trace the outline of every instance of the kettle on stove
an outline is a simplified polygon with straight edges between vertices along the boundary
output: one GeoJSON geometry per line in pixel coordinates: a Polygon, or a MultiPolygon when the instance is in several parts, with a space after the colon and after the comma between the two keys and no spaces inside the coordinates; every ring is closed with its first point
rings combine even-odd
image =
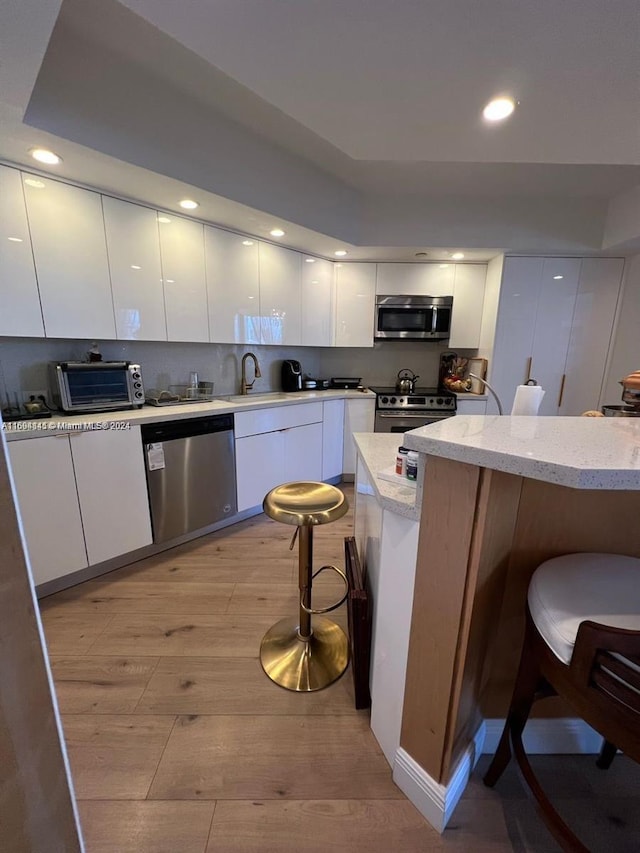
{"type": "Polygon", "coordinates": [[[396,393],[408,395],[415,393],[415,389],[416,383],[420,376],[414,374],[412,370],[408,369],[401,369],[398,373],[395,389],[396,393]]]}

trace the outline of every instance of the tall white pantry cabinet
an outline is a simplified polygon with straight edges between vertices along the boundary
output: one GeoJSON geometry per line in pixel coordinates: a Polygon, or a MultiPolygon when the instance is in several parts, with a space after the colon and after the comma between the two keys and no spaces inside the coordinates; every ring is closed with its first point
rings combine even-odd
{"type": "MultiPolygon", "coordinates": [[[[532,378],[545,390],[540,415],[581,415],[585,410],[598,409],[625,261],[620,258],[565,258],[507,257],[504,264],[493,353],[491,359],[489,380],[502,400],[505,415],[511,411],[517,386],[532,378]]],[[[497,411],[491,399],[486,407],[489,413],[497,411]]]]}

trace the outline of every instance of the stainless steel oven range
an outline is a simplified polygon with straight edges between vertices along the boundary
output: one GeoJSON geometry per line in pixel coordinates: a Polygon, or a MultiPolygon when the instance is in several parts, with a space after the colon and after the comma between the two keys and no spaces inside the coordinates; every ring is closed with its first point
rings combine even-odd
{"type": "Polygon", "coordinates": [[[450,392],[439,391],[435,388],[419,388],[411,395],[400,394],[393,388],[371,388],[376,393],[375,432],[402,433],[456,415],[456,395],[450,392]]]}

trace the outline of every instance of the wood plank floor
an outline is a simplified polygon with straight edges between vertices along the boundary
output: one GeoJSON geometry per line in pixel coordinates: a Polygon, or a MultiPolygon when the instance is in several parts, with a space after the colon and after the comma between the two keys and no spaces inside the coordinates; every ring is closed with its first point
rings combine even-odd
{"type": "MultiPolygon", "coordinates": [[[[474,778],[443,837],[435,832],[393,784],[390,770],[370,730],[367,712],[354,710],[351,672],[326,690],[306,695],[280,689],[263,674],[258,658],[260,639],[276,620],[296,613],[297,552],[288,550],[292,529],[260,516],[42,600],[41,608],[88,853],[324,853],[328,850],[376,853],[543,851],[556,849],[525,799],[515,775],[507,773],[496,791],[490,791],[474,778]]],[[[638,820],[638,779],[626,761],[616,761],[607,778],[614,786],[603,831],[617,852],[640,849],[638,820]]],[[[341,521],[315,530],[315,566],[343,562],[343,537],[352,532],[352,512],[341,521]]],[[[322,574],[313,592],[318,605],[334,600],[342,585],[322,574]]],[[[593,784],[565,793],[569,811],[594,799],[593,784]]],[[[566,758],[542,758],[552,785],[565,777],[548,764],[566,758]]],[[[573,759],[578,779],[591,778],[580,762],[594,763],[589,757],[573,759]]],[[[333,617],[344,626],[347,617],[342,607],[333,617]]],[[[352,487],[344,486],[351,501],[352,487]]]]}

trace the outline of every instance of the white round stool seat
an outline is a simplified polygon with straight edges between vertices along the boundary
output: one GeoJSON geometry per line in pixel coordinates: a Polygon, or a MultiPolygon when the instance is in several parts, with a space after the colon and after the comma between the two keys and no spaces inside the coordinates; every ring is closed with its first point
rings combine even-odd
{"type": "Polygon", "coordinates": [[[640,559],[621,555],[594,553],[574,553],[551,559],[541,564],[532,576],[528,591],[528,603],[530,612],[537,629],[554,654],[567,665],[571,660],[579,624],[586,620],[617,628],[640,631],[640,559]]]}

